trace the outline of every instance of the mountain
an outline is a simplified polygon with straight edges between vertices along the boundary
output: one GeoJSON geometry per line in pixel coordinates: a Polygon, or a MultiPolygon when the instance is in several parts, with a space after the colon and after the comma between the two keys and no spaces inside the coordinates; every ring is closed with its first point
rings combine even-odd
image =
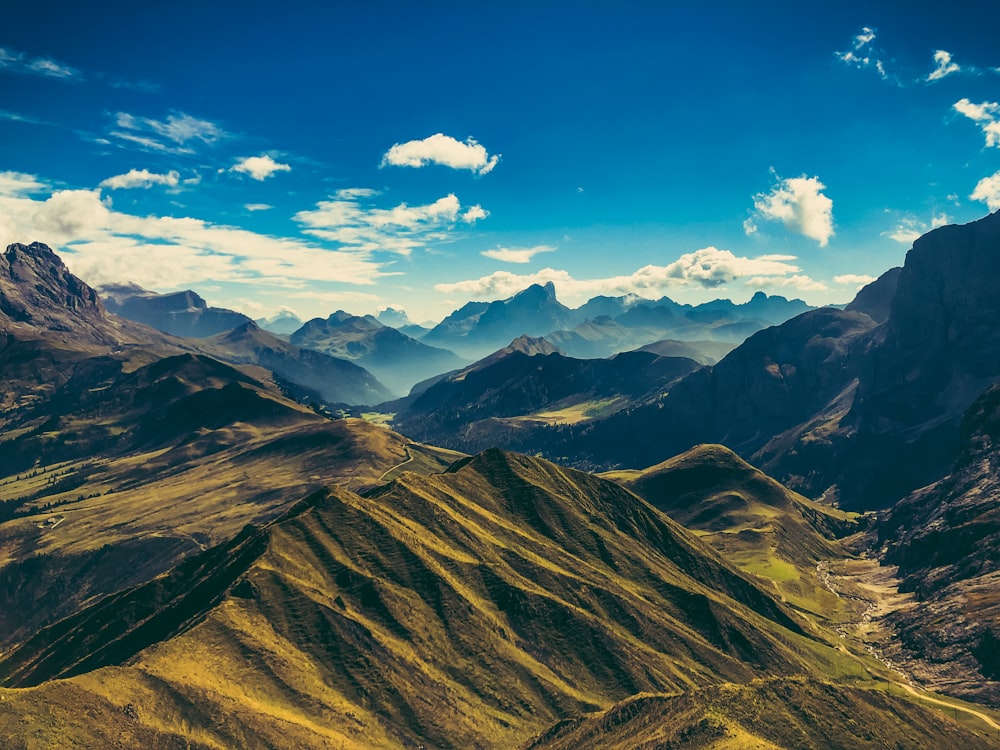
{"type": "Polygon", "coordinates": [[[203,341],[203,349],[215,356],[241,364],[252,364],[267,368],[282,378],[314,392],[328,404],[375,405],[394,397],[370,372],[352,362],[310,349],[297,346],[262,329],[251,320],[241,326],[203,341]]]}
{"type": "Polygon", "coordinates": [[[417,387],[411,397],[396,403],[393,427],[409,437],[460,450],[479,450],[498,444],[530,453],[546,449],[553,426],[578,423],[620,411],[649,394],[670,385],[699,367],[695,361],[640,352],[624,353],[611,359],[579,360],[557,353],[546,340],[521,337],[509,346],[468,367],[417,387]]]}
{"type": "Polygon", "coordinates": [[[467,363],[452,352],[424,344],[391,327],[384,325],[371,316],[353,316],[341,310],[324,319],[314,318],[290,335],[290,341],[296,345],[355,362],[369,371],[397,395],[405,395],[414,384],[439,374],[460,368],[467,363]]]}
{"type": "MultiPolygon", "coordinates": [[[[19,718],[36,715],[39,706],[61,718],[51,723],[33,722],[42,744],[51,731],[67,732],[66,710],[103,717],[111,706],[129,706],[127,731],[160,745],[190,740],[223,747],[324,747],[341,743],[371,747],[513,747],[560,719],[607,706],[642,691],[676,692],[768,675],[802,674],[827,677],[862,673],[852,659],[832,647],[835,635],[823,636],[728,565],[693,535],[613,483],[530,458],[493,450],[455,464],[447,473],[424,477],[408,474],[362,497],[342,489],[317,491],[277,520],[245,530],[230,542],[207,550],[164,577],[115,595],[41,632],[0,660],[3,684],[32,688],[26,692],[3,691],[0,712],[0,731],[17,736],[19,718]]],[[[121,721],[90,721],[72,724],[76,741],[95,746],[120,732],[121,721]]]]}
{"type": "Polygon", "coordinates": [[[385,326],[399,329],[400,328],[414,325],[404,310],[387,307],[379,312],[375,317],[378,322],[385,326]]]}
{"type": "Polygon", "coordinates": [[[895,267],[882,274],[879,278],[863,287],[844,310],[862,312],[868,315],[877,323],[882,324],[889,316],[890,308],[897,288],[901,267],[895,267]]]}
{"type": "Polygon", "coordinates": [[[261,328],[282,336],[287,336],[291,334],[302,326],[303,322],[296,314],[288,310],[282,310],[269,318],[262,318],[254,321],[261,328]]]}
{"type": "Polygon", "coordinates": [[[104,285],[98,289],[108,310],[123,317],[177,336],[196,338],[206,338],[232,329],[251,321],[246,315],[226,309],[211,307],[194,291],[188,290],[165,294],[148,291],[134,284],[104,285]]]}
{"type": "Polygon", "coordinates": [[[961,430],[960,450],[948,476],[909,495],[884,514],[873,531],[875,547],[889,564],[898,565],[902,591],[914,592],[918,605],[893,614],[890,621],[898,637],[891,656],[926,683],[956,695],[996,705],[1000,700],[1000,545],[1000,507],[996,500],[1000,492],[1000,385],[995,385],[982,394],[966,413],[961,430]]]}
{"type": "Polygon", "coordinates": [[[801,678],[780,678],[755,681],[745,685],[711,686],[676,695],[642,695],[622,701],[609,709],[561,721],[522,747],[526,750],[574,750],[585,747],[606,750],[631,750],[638,747],[677,750],[725,750],[740,748],[767,750],[880,750],[884,748],[935,748],[956,747],[985,750],[995,746],[991,740],[934,711],[903,698],[826,682],[801,678]]]}
{"type": "Polygon", "coordinates": [[[549,282],[544,285],[534,284],[510,298],[489,303],[469,303],[446,318],[422,338],[424,343],[449,349],[464,357],[478,360],[521,335],[539,336],[568,327],[572,318],[570,309],[557,301],[553,284],[549,282]]]}

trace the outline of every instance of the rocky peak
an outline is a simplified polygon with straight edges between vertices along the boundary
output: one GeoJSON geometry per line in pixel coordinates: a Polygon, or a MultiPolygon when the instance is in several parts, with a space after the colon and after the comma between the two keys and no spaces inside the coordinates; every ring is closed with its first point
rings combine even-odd
{"type": "Polygon", "coordinates": [[[26,324],[32,327],[69,332],[74,326],[74,318],[104,319],[105,311],[96,291],[71,273],[58,255],[43,243],[35,242],[28,245],[15,243],[8,246],[0,259],[0,324],[7,328],[14,324],[26,324]]]}

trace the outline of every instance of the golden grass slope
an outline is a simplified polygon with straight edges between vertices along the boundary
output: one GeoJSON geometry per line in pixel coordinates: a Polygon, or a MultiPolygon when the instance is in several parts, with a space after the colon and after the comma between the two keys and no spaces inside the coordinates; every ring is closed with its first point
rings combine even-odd
{"type": "Polygon", "coordinates": [[[67,684],[85,693],[76,708],[101,714],[110,704],[128,715],[130,731],[152,733],[166,745],[178,736],[204,747],[286,748],[291,747],[513,747],[562,718],[599,709],[642,691],[675,692],[769,675],[811,674],[852,681],[865,679],[864,664],[833,648],[823,634],[798,619],[668,518],[613,483],[534,459],[493,450],[456,464],[448,473],[424,477],[408,473],[364,497],[341,489],[318,494],[279,520],[236,541],[244,552],[262,539],[262,552],[247,564],[232,562],[238,548],[208,550],[184,570],[111,600],[44,632],[0,663],[9,684],[30,685],[49,677],[100,668],[24,691],[0,691],[0,735],[26,736],[19,718],[84,747],[100,747],[119,735],[122,720],[83,728],[39,715],[52,715],[67,684]]]}

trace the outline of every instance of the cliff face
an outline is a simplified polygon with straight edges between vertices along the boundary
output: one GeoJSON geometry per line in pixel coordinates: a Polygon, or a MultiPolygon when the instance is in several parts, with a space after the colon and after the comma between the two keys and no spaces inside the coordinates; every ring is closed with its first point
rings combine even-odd
{"type": "Polygon", "coordinates": [[[26,326],[64,332],[74,330],[82,320],[98,324],[104,321],[106,313],[96,291],[71,273],[59,257],[46,245],[36,242],[29,245],[17,243],[9,245],[0,257],[0,330],[9,332],[26,326]]]}

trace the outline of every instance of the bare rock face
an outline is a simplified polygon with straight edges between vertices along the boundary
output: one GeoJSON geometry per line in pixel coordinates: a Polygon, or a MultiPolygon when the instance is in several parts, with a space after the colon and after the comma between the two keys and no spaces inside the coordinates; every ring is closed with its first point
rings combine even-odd
{"type": "Polygon", "coordinates": [[[1000,388],[999,384],[986,391],[967,412],[962,426],[960,451],[950,474],[940,481],[911,494],[881,518],[875,532],[887,561],[899,566],[903,589],[914,591],[920,603],[915,608],[894,614],[893,621],[903,647],[902,656],[920,659],[911,670],[950,692],[1000,705],[1000,503],[1000,388]]]}
{"type": "Polygon", "coordinates": [[[863,287],[846,307],[847,311],[863,312],[868,315],[877,323],[881,324],[889,317],[892,301],[895,295],[902,267],[895,267],[885,272],[874,281],[863,287]]]}
{"type": "Polygon", "coordinates": [[[29,245],[17,243],[9,245],[0,257],[0,330],[10,331],[17,328],[30,327],[67,332],[77,329],[81,321],[102,322],[107,315],[96,291],[71,273],[59,257],[46,245],[36,242],[29,245]]]}

